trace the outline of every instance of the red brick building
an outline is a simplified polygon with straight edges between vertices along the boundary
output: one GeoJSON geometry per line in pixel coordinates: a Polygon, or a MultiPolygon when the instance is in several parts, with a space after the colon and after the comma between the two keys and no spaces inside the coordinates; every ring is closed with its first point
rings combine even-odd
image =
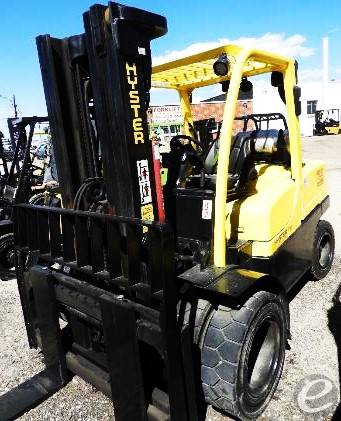
{"type": "MultiPolygon", "coordinates": [[[[202,120],[210,118],[214,118],[217,124],[218,123],[222,122],[225,103],[226,94],[222,94],[192,105],[192,115],[194,121],[202,120]]],[[[166,105],[162,106],[151,106],[148,111],[148,121],[153,126],[163,126],[167,125],[172,126],[180,126],[182,122],[181,110],[179,105],[166,105]]],[[[246,93],[240,93],[237,108],[236,117],[253,113],[253,106],[252,93],[248,92],[246,93]]],[[[241,130],[243,126],[243,122],[236,121],[235,124],[234,131],[236,132],[241,130]]]]}

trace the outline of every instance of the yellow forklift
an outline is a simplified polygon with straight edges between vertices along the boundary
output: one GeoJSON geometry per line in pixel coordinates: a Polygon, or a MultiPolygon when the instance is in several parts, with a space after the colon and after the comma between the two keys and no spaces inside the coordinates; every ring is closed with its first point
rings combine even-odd
{"type": "Polygon", "coordinates": [[[335,135],[340,134],[341,127],[340,126],[340,109],[327,109],[325,110],[317,110],[315,113],[315,120],[314,135],[335,135]]]}
{"type": "Polygon", "coordinates": [[[290,58],[264,51],[228,45],[151,68],[150,40],[167,32],[166,18],[145,11],[110,2],[108,6],[96,5],[84,14],[85,33],[58,40],[47,35],[36,38],[64,209],[23,204],[14,208],[17,277],[30,347],[42,349],[46,366],[42,372],[0,397],[0,419],[15,419],[68,383],[74,374],[78,374],[112,399],[116,421],[170,420],[175,421],[204,420],[208,403],[221,412],[243,420],[254,420],[264,411],[277,387],[283,368],[287,341],[290,337],[288,295],[305,274],[316,280],[325,277],[332,264],[334,253],[334,234],[330,224],[320,219],[329,203],[324,164],[320,161],[302,161],[299,124],[300,90],[297,84],[297,64],[290,58]],[[184,119],[183,134],[172,137],[167,182],[162,188],[148,133],[147,114],[150,87],[174,89],[179,93],[184,119]],[[280,130],[256,128],[232,135],[239,91],[250,87],[252,76],[267,77],[286,104],[287,120],[280,130]],[[219,83],[227,94],[221,133],[208,148],[195,138],[190,103],[192,90],[219,83]],[[31,253],[37,264],[27,269],[23,263],[31,253]]]}

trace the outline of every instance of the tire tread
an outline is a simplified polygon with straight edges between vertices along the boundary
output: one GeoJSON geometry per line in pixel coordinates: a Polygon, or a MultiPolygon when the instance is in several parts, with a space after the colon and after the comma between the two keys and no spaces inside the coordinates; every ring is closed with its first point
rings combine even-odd
{"type": "MultiPolygon", "coordinates": [[[[248,327],[265,300],[274,300],[277,295],[264,291],[258,291],[246,301],[247,302],[238,309],[232,309],[220,305],[214,313],[210,322],[210,326],[208,330],[212,327],[220,332],[224,338],[224,342],[214,348],[206,345],[206,338],[203,339],[202,354],[202,377],[203,389],[206,401],[218,410],[232,415],[238,417],[242,417],[237,400],[238,362],[241,354],[244,340],[248,331],[248,327]],[[221,348],[223,344],[225,348],[234,348],[234,358],[236,362],[230,361],[226,358],[226,354],[221,356],[221,348]],[[232,369],[228,380],[221,374],[219,368],[223,364],[232,369]],[[228,331],[233,328],[239,333],[239,340],[231,339],[228,335],[228,331]],[[212,382],[210,380],[217,377],[220,380],[212,382]],[[224,317],[227,323],[223,325],[222,320],[224,317]],[[217,354],[217,358],[213,358],[214,354],[217,354]],[[212,366],[212,362],[216,362],[216,364],[212,366]],[[219,318],[219,323],[216,322],[219,318]]],[[[204,332],[207,338],[208,332],[204,332]]]]}

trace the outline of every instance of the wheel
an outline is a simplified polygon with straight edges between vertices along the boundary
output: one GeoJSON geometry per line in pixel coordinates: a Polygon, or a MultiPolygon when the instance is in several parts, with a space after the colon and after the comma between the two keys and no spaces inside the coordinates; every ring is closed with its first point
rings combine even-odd
{"type": "Polygon", "coordinates": [[[15,264],[14,251],[14,237],[12,233],[9,233],[4,235],[0,237],[0,266],[4,269],[8,269],[12,268],[15,264]]]}
{"type": "Polygon", "coordinates": [[[182,321],[182,331],[189,326],[193,331],[193,343],[198,344],[203,326],[209,316],[210,317],[212,306],[208,301],[202,299],[198,299],[191,303],[191,302],[186,301],[178,306],[178,316],[182,321]]]}
{"type": "Polygon", "coordinates": [[[33,195],[29,200],[29,204],[35,205],[42,206],[45,204],[45,193],[40,193],[33,195]]]}
{"type": "Polygon", "coordinates": [[[29,201],[29,204],[41,206],[57,207],[61,207],[61,203],[60,198],[56,195],[50,192],[42,192],[32,196],[29,201]]]}
{"type": "MultiPolygon", "coordinates": [[[[4,235],[0,237],[0,268],[7,271],[15,266],[15,258],[14,241],[14,237],[13,233],[9,233],[4,235]]],[[[36,262],[37,258],[30,255],[32,254],[27,254],[24,264],[24,270],[27,270],[32,264],[36,262]]]]}
{"type": "Polygon", "coordinates": [[[334,257],[335,245],[335,240],[334,231],[332,225],[328,222],[324,220],[320,220],[317,225],[315,230],[313,248],[312,265],[310,273],[314,280],[319,280],[323,278],[327,275],[331,268],[333,261],[334,257]]]}
{"type": "Polygon", "coordinates": [[[243,420],[252,420],[258,417],[265,409],[277,387],[283,368],[289,322],[288,317],[288,305],[282,296],[262,291],[256,293],[238,310],[220,306],[215,310],[208,326],[202,337],[201,374],[204,395],[207,402],[220,411],[243,420]]]}

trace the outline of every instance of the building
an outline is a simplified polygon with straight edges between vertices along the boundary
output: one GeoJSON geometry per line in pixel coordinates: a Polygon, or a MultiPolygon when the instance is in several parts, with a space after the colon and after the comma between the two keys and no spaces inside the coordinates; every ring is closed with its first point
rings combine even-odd
{"type": "MultiPolygon", "coordinates": [[[[315,75],[311,72],[315,78],[310,80],[306,77],[302,82],[300,79],[300,68],[298,71],[298,84],[301,89],[301,104],[302,112],[300,116],[300,122],[301,134],[305,136],[312,136],[315,124],[315,112],[318,110],[337,109],[341,110],[341,80],[329,80],[329,42],[327,36],[323,40],[323,55],[322,68],[317,70],[315,75]],[[316,80],[316,73],[318,77],[316,80]]],[[[254,88],[255,93],[254,98],[254,113],[282,112],[285,116],[285,107],[280,99],[276,88],[271,87],[270,83],[259,82],[254,88]]]]}
{"type": "MultiPolygon", "coordinates": [[[[331,80],[325,86],[322,80],[320,81],[299,83],[301,90],[301,104],[302,112],[299,119],[300,121],[301,134],[304,136],[312,136],[315,123],[315,111],[334,108],[341,109],[341,81],[331,80]]],[[[286,108],[279,96],[276,88],[274,88],[268,83],[264,84],[260,84],[254,87],[254,93],[253,107],[254,113],[282,112],[286,117],[286,108]]]]}
{"type": "MultiPolygon", "coordinates": [[[[152,106],[148,109],[148,120],[151,130],[156,132],[161,140],[160,148],[161,152],[169,152],[169,140],[177,134],[181,134],[181,128],[183,121],[180,105],[170,104],[172,105],[152,106]]],[[[222,121],[226,97],[226,92],[217,96],[212,97],[191,105],[193,121],[196,122],[214,118],[215,124],[210,126],[213,133],[217,132],[222,121]]],[[[240,92],[239,95],[236,116],[242,116],[253,113],[253,91],[247,92],[240,92]]],[[[241,121],[235,121],[234,132],[242,130],[243,124],[241,121]]]]}

